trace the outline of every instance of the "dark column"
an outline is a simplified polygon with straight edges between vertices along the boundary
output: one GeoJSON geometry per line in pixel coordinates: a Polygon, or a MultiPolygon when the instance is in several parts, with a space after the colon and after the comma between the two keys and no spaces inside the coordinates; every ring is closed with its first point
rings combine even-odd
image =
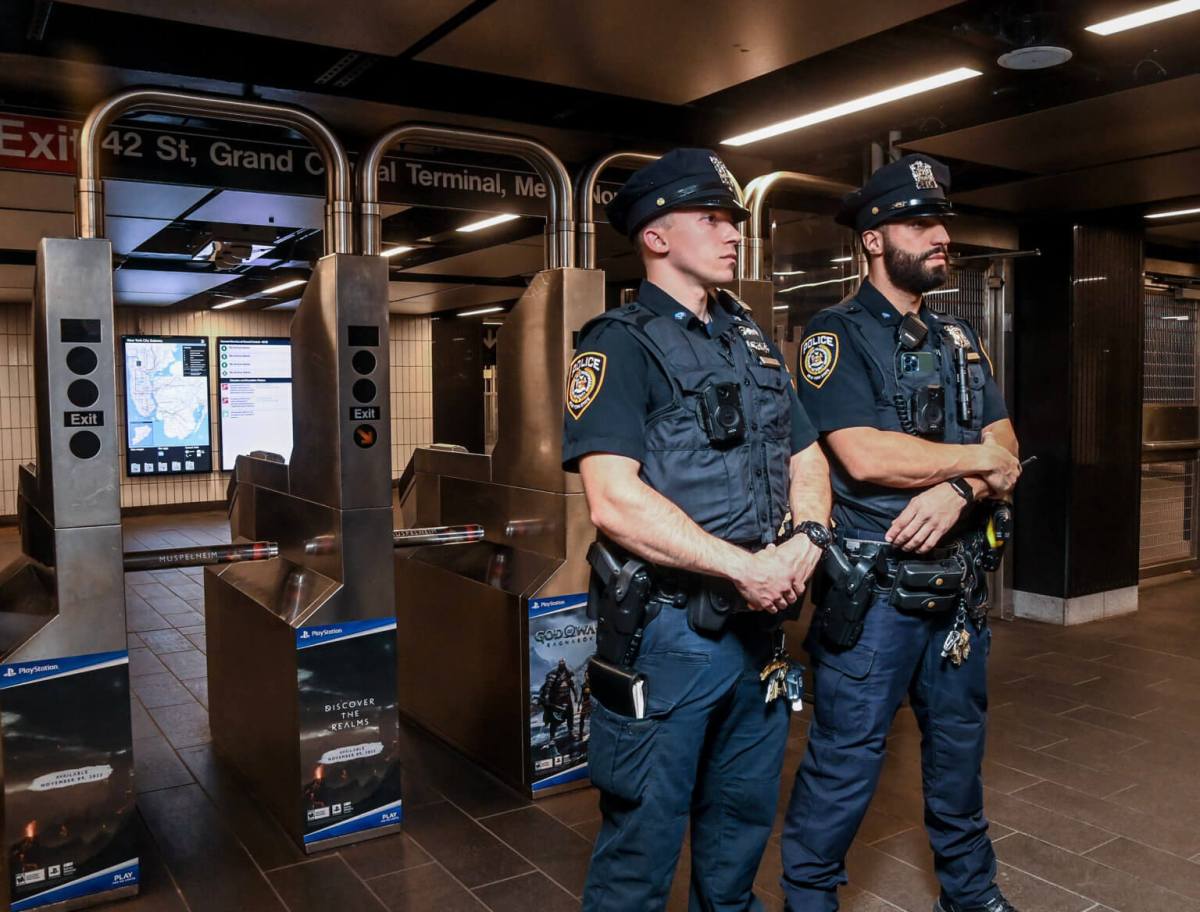
{"type": "Polygon", "coordinates": [[[1012,407],[1023,454],[1040,457],[1021,479],[1016,498],[1017,527],[1014,545],[1014,610],[1017,615],[1067,625],[1137,610],[1140,478],[1143,305],[1142,276],[1143,235],[1141,225],[1076,220],[1042,223],[1021,231],[1021,248],[1040,248],[1043,255],[1016,263],[1015,400],[1012,407]]]}
{"type": "Polygon", "coordinates": [[[432,323],[432,370],[433,428],[434,442],[460,445],[475,453],[484,453],[483,325],[479,318],[444,317],[432,323]]]}

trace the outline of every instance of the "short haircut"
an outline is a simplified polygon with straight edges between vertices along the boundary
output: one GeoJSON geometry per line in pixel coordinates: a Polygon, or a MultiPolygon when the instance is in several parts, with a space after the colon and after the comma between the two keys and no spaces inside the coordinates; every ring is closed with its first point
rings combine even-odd
{"type": "Polygon", "coordinates": [[[633,243],[639,254],[644,254],[644,250],[645,246],[642,240],[643,233],[647,228],[658,227],[669,227],[673,220],[674,212],[666,212],[652,218],[639,227],[636,232],[633,239],[633,243]]]}

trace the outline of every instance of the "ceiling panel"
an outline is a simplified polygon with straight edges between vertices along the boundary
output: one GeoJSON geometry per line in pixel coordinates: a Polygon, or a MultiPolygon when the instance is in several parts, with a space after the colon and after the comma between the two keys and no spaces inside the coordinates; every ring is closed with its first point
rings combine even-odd
{"type": "Polygon", "coordinates": [[[1184,77],[1009,118],[904,144],[904,148],[933,155],[1037,174],[1049,174],[1200,146],[1200,74],[1184,77]]]}
{"type": "Polygon", "coordinates": [[[167,219],[174,219],[192,206],[210,192],[210,188],[121,180],[105,180],[104,205],[106,215],[167,219]]]}
{"type": "Polygon", "coordinates": [[[114,296],[118,304],[144,304],[154,306],[166,306],[200,293],[208,291],[237,279],[237,275],[120,268],[113,273],[114,296]]]}
{"type": "Polygon", "coordinates": [[[955,4],[946,0],[901,0],[885,4],[869,0],[807,0],[743,0],[739,3],[708,3],[699,6],[692,0],[611,0],[565,4],[562,0],[499,0],[420,54],[418,60],[572,87],[675,104],[686,103],[955,4]]]}
{"type": "Polygon", "coordinates": [[[325,201],[321,198],[241,191],[225,190],[189,214],[188,221],[298,228],[318,228],[323,226],[325,201]]]}
{"type": "Polygon", "coordinates": [[[156,234],[171,224],[170,220],[105,216],[106,236],[112,241],[114,253],[129,254],[156,234]]]}
{"type": "Polygon", "coordinates": [[[465,7],[468,0],[428,0],[380,3],[376,0],[340,0],[335,4],[322,0],[214,0],[171,2],[160,0],[73,0],[72,4],[115,12],[132,14],[388,56],[399,54],[465,7]]]}
{"type": "Polygon", "coordinates": [[[527,239],[517,242],[488,247],[436,260],[404,271],[408,273],[503,277],[533,273],[545,268],[545,259],[542,237],[538,235],[531,243],[527,239]]]}
{"type": "Polygon", "coordinates": [[[525,289],[518,287],[473,286],[469,285],[444,285],[417,283],[391,283],[389,288],[390,312],[409,315],[434,313],[438,311],[484,305],[517,299],[525,289]]]}

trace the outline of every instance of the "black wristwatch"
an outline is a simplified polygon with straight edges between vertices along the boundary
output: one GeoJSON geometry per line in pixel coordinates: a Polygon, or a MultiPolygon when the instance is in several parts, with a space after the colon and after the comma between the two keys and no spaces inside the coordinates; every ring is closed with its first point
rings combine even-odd
{"type": "Polygon", "coordinates": [[[809,520],[800,523],[796,528],[797,532],[802,533],[808,537],[812,544],[823,550],[829,547],[833,540],[832,532],[824,525],[815,521],[809,520]]]}
{"type": "Polygon", "coordinates": [[[971,485],[963,477],[957,477],[948,480],[947,483],[965,500],[967,504],[972,504],[975,500],[975,494],[971,485]]]}

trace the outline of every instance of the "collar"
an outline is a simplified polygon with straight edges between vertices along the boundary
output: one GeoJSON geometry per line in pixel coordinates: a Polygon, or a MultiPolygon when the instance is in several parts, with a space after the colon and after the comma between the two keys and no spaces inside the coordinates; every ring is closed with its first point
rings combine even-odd
{"type": "Polygon", "coordinates": [[[855,300],[881,323],[888,326],[898,326],[902,319],[902,315],[882,293],[872,285],[868,279],[864,279],[855,295],[855,300]]]}
{"type": "Polygon", "coordinates": [[[637,297],[638,302],[656,315],[677,320],[685,329],[700,332],[713,338],[719,336],[732,322],[731,316],[720,296],[711,297],[709,301],[709,314],[712,321],[707,325],[700,321],[694,314],[661,288],[648,280],[643,280],[639,287],[637,297]]]}

